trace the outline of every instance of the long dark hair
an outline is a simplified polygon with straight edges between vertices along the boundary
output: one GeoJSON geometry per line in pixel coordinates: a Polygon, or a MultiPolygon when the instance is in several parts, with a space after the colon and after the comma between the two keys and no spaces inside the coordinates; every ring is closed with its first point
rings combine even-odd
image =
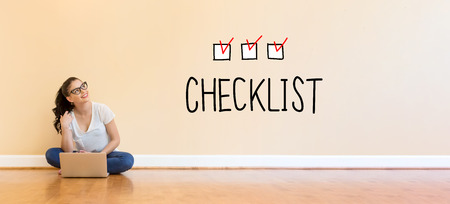
{"type": "Polygon", "coordinates": [[[68,89],[71,83],[76,80],[81,80],[76,77],[71,77],[67,79],[66,79],[58,91],[56,95],[55,103],[56,107],[52,109],[53,113],[55,114],[55,118],[53,123],[54,127],[59,134],[60,134],[62,130],[61,129],[60,116],[64,114],[67,110],[69,112],[73,110],[74,106],[73,104],[66,99],[70,94],[68,89]]]}

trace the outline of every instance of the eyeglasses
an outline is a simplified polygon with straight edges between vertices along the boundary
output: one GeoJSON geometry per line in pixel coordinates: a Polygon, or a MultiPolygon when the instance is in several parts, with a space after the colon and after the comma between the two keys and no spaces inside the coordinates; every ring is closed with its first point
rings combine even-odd
{"type": "Polygon", "coordinates": [[[79,95],[81,92],[81,90],[87,90],[88,86],[87,82],[83,82],[81,86],[70,91],[70,93],[74,94],[75,95],[79,95]]]}

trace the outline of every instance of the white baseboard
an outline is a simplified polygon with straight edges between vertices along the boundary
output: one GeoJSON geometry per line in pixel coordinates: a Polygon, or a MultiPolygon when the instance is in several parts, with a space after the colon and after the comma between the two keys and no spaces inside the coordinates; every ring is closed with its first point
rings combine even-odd
{"type": "Polygon", "coordinates": [[[0,167],[47,167],[51,165],[48,165],[44,156],[45,155],[0,155],[0,167]]]}
{"type": "MultiPolygon", "coordinates": [[[[134,155],[135,159],[134,167],[228,167],[244,167],[251,168],[255,167],[270,168],[450,168],[450,156],[442,155],[416,155],[412,156],[392,155],[373,156],[371,155],[341,155],[337,156],[329,155],[322,156],[322,155],[299,156],[293,155],[134,155]]],[[[0,155],[0,167],[49,167],[43,155],[0,155]]]]}

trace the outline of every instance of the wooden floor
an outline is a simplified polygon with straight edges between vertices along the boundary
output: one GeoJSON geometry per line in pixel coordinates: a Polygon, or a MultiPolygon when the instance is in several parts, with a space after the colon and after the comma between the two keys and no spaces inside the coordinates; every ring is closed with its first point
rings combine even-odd
{"type": "Polygon", "coordinates": [[[222,203],[226,204],[237,203],[241,204],[250,203],[297,203],[385,203],[450,203],[450,170],[132,170],[120,175],[111,175],[107,178],[62,178],[57,174],[57,170],[0,170],[0,203],[197,203],[222,203]]]}

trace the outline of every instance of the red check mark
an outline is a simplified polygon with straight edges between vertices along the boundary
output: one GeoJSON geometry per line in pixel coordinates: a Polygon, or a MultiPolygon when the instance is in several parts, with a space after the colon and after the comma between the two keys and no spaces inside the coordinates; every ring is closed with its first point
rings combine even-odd
{"type": "Polygon", "coordinates": [[[223,55],[229,46],[231,42],[234,38],[234,36],[229,42],[225,48],[224,50],[223,47],[221,40],[220,42],[219,40],[221,47],[222,53],[223,55]]]}
{"type": "Polygon", "coordinates": [[[248,46],[249,50],[251,50],[257,42],[261,39],[262,35],[252,44],[254,45],[250,46],[249,43],[248,39],[246,39],[248,46]]]}
{"type": "Polygon", "coordinates": [[[286,38],[282,44],[278,49],[276,43],[274,40],[274,45],[277,53],[285,43],[286,42],[288,38],[286,38]]]}

